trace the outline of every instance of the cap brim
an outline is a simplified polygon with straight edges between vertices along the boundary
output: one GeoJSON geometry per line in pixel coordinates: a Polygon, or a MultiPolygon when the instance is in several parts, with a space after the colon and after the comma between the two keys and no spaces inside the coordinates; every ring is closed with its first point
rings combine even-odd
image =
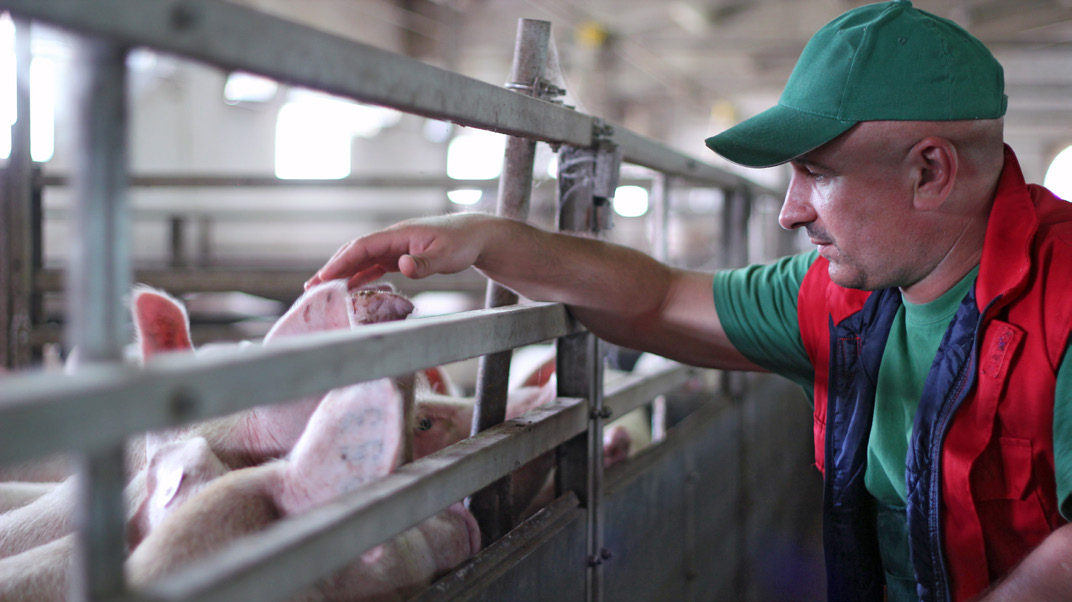
{"type": "Polygon", "coordinates": [[[832,140],[855,125],[856,121],[844,121],[794,110],[779,104],[716,135],[706,139],[706,145],[715,152],[733,162],[750,167],[769,167],[785,163],[832,140]]]}

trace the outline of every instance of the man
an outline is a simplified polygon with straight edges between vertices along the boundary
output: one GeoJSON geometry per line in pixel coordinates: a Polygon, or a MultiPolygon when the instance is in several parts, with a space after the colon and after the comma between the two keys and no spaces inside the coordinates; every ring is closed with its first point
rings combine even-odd
{"type": "Polygon", "coordinates": [[[815,401],[816,464],[824,474],[824,540],[831,599],[968,599],[984,593],[991,599],[1072,599],[1072,423],[1072,301],[1072,207],[1041,187],[1026,185],[1014,154],[1001,140],[1005,103],[1002,69],[983,45],[960,27],[900,0],[854,8],[819,30],[804,50],[777,106],[706,141],[709,147],[733,161],[756,168],[791,163],[792,177],[779,221],[784,228],[804,228],[818,250],[776,262],[713,275],[670,268],[632,250],[588,239],[561,235],[481,214],[409,221],[344,245],[310,282],[345,277],[359,284],[396,270],[413,279],[473,267],[531,299],[563,301],[592,332],[612,342],[661,354],[690,364],[727,369],[768,369],[798,381],[815,401]]]}

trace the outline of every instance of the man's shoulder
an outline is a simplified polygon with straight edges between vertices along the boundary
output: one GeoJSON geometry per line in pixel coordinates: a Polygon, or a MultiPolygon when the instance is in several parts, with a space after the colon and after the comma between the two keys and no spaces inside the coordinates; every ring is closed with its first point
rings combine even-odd
{"type": "Polygon", "coordinates": [[[1072,243],[1072,202],[1061,199],[1044,187],[1037,185],[1027,185],[1037,212],[1040,226],[1040,233],[1045,237],[1051,237],[1067,245],[1072,243]]]}

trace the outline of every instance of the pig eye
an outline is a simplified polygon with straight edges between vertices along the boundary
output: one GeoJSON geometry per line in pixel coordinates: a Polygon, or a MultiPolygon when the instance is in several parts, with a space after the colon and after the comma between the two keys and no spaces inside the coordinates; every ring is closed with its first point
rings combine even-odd
{"type": "Polygon", "coordinates": [[[419,431],[425,431],[429,430],[432,426],[432,421],[429,417],[424,417],[418,421],[417,427],[419,431]]]}

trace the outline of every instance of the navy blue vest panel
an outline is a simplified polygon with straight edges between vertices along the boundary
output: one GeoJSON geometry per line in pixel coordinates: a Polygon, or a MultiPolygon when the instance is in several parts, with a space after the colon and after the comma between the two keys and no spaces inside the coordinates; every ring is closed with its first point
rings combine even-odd
{"type": "Polygon", "coordinates": [[[907,461],[906,482],[908,523],[911,549],[917,584],[917,593],[921,600],[950,600],[949,583],[942,554],[943,546],[940,519],[940,466],[943,442],[954,413],[974,383],[976,350],[975,340],[980,318],[973,287],[958,309],[938,348],[935,360],[925,381],[923,392],[914,420],[907,461]]]}
{"type": "MultiPolygon", "coordinates": [[[[900,292],[894,288],[871,293],[861,310],[837,324],[830,323],[831,347],[825,447],[824,511],[824,545],[827,568],[828,597],[833,600],[882,600],[884,580],[875,527],[874,501],[864,484],[867,444],[869,440],[879,368],[893,320],[901,303],[900,292]]],[[[942,551],[940,511],[940,465],[942,444],[956,410],[974,384],[976,335],[980,319],[973,291],[966,296],[944,336],[926,381],[914,421],[906,469],[907,515],[911,552],[920,600],[945,601],[951,596],[942,551]]]]}
{"type": "Polygon", "coordinates": [[[893,319],[901,302],[899,290],[893,289],[874,292],[869,296],[862,309],[836,325],[831,321],[830,385],[827,404],[824,489],[824,548],[827,570],[828,598],[832,600],[882,600],[884,580],[875,527],[874,501],[864,485],[867,443],[872,425],[875,393],[879,367],[893,319]]]}

